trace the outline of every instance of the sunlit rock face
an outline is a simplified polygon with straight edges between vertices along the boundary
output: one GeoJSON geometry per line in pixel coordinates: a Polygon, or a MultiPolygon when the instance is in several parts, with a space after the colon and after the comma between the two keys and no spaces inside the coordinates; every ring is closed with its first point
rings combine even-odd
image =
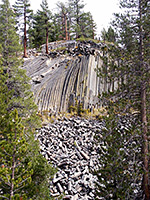
{"type": "Polygon", "coordinates": [[[83,108],[86,109],[92,107],[99,107],[100,103],[98,97],[98,95],[102,93],[106,89],[106,85],[104,83],[97,75],[96,69],[102,67],[102,61],[100,57],[100,48],[97,44],[93,48],[93,44],[87,43],[77,43],[73,41],[67,44],[62,50],[57,51],[57,47],[55,43],[55,51],[53,46],[49,44],[49,49],[51,50],[49,55],[44,55],[32,56],[26,60],[25,59],[24,67],[27,71],[27,76],[31,77],[32,87],[35,97],[36,104],[38,105],[39,111],[54,111],[59,112],[67,111],[70,105],[74,106],[77,102],[83,104],[83,108]]]}

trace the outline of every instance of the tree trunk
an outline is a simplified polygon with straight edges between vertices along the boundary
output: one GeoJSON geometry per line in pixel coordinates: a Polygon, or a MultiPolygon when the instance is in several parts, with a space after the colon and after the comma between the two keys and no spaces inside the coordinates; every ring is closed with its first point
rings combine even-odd
{"type": "Polygon", "coordinates": [[[94,33],[94,29],[93,22],[92,23],[92,34],[93,40],[95,35],[94,33]]]}
{"type": "Polygon", "coordinates": [[[149,183],[149,159],[148,152],[149,154],[148,147],[148,136],[147,138],[148,131],[147,127],[146,110],[146,89],[145,84],[143,84],[141,90],[141,104],[142,124],[143,140],[143,160],[144,168],[143,185],[144,194],[145,196],[145,200],[150,200],[150,196],[149,183]]]}
{"type": "Polygon", "coordinates": [[[13,199],[14,193],[14,183],[13,183],[15,175],[15,154],[13,154],[13,158],[12,169],[11,181],[10,190],[10,200],[13,199]]]}
{"type": "MultiPolygon", "coordinates": [[[[149,159],[148,152],[149,154],[148,145],[148,136],[147,119],[147,115],[146,98],[146,80],[142,80],[141,93],[141,119],[142,125],[143,143],[143,161],[144,167],[143,184],[143,188],[144,192],[145,200],[150,200],[149,179],[149,166],[148,168],[149,163],[149,159]]],[[[139,47],[140,65],[140,71],[142,71],[144,70],[143,59],[143,37],[142,20],[142,0],[139,0],[139,17],[140,21],[139,26],[139,36],[140,40],[139,47]]],[[[141,78],[143,78],[142,75],[141,78]]]]}
{"type": "MultiPolygon", "coordinates": [[[[46,54],[48,54],[48,26],[46,26],[46,54]]],[[[46,24],[48,23],[47,21],[46,24]]]]}
{"type": "MultiPolygon", "coordinates": [[[[14,147],[13,157],[12,168],[11,180],[10,191],[10,200],[12,200],[14,196],[14,185],[15,171],[16,163],[15,158],[16,144],[14,147]]],[[[16,141],[16,131],[15,134],[15,138],[14,138],[16,141]]]]}
{"type": "Polygon", "coordinates": [[[72,39],[70,37],[70,28],[71,20],[69,16],[69,20],[68,33],[68,40],[72,39]]]}
{"type": "Polygon", "coordinates": [[[62,35],[61,36],[63,41],[65,38],[65,23],[64,14],[62,12],[62,18],[61,16],[62,20],[62,35]]]}
{"type": "Polygon", "coordinates": [[[80,25],[79,20],[79,7],[77,3],[76,8],[76,16],[77,14],[76,23],[76,38],[79,38],[79,29],[78,31],[79,27],[79,23],[80,25]]]}
{"type": "Polygon", "coordinates": [[[65,19],[65,39],[68,40],[68,36],[67,25],[67,18],[66,13],[64,17],[65,19]]]}
{"type": "Polygon", "coordinates": [[[24,56],[26,59],[27,55],[27,49],[26,51],[27,45],[27,37],[26,24],[26,7],[24,4],[24,56]]]}

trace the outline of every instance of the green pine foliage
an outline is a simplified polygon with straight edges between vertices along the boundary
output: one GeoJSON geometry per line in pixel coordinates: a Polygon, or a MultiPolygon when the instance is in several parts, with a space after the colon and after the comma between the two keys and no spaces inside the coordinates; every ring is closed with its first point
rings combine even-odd
{"type": "Polygon", "coordinates": [[[62,2],[59,2],[55,5],[57,5],[57,9],[58,11],[56,15],[55,16],[59,25],[59,39],[64,39],[68,40],[69,35],[70,37],[69,30],[69,26],[70,28],[69,21],[69,8],[67,4],[66,6],[66,4],[62,2]]]}
{"type": "Polygon", "coordinates": [[[101,35],[103,41],[111,42],[115,43],[117,38],[117,35],[112,27],[110,26],[107,31],[104,29],[102,30],[101,35]]]}
{"type": "Polygon", "coordinates": [[[50,33],[51,34],[50,39],[50,41],[57,41],[62,39],[62,25],[61,20],[59,14],[60,13],[55,13],[53,14],[52,25],[53,23],[52,29],[50,33]]]}
{"type": "Polygon", "coordinates": [[[74,34],[75,32],[75,37],[78,38],[81,32],[81,20],[83,12],[83,9],[85,5],[84,6],[83,0],[69,0],[69,5],[71,13],[72,27],[74,34]]]}
{"type": "Polygon", "coordinates": [[[16,34],[16,31],[14,17],[15,17],[14,13],[10,8],[10,6],[9,1],[5,0],[3,0],[1,5],[0,6],[0,22],[1,20],[0,27],[0,36],[1,52],[3,60],[3,64],[6,69],[4,69],[8,72],[10,71],[11,63],[13,66],[18,65],[16,66],[20,65],[20,61],[22,60],[16,59],[16,53],[21,51],[20,45],[18,45],[19,38],[16,34]],[[11,54],[12,56],[10,57],[9,55],[11,54]],[[10,45],[7,44],[9,43],[10,45]],[[3,48],[3,52],[2,50],[3,48]]]}
{"type": "Polygon", "coordinates": [[[90,12],[86,12],[88,13],[84,13],[81,15],[80,26],[80,30],[79,37],[89,38],[94,39],[95,35],[96,25],[94,22],[93,18],[90,12]]]}
{"type": "Polygon", "coordinates": [[[3,117],[1,121],[2,124],[0,136],[1,137],[0,144],[1,148],[0,155],[1,159],[0,160],[1,165],[0,172],[0,179],[1,194],[0,196],[5,199],[17,199],[17,197],[25,196],[23,189],[30,181],[31,183],[31,176],[33,173],[33,169],[31,168],[32,164],[30,160],[27,163],[26,156],[26,155],[28,151],[28,144],[25,137],[25,129],[21,123],[21,118],[18,117],[18,114],[16,108],[15,110],[10,113],[11,114],[8,113],[4,116],[3,117]]]}
{"type": "Polygon", "coordinates": [[[38,10],[34,16],[33,17],[33,22],[32,26],[30,30],[30,38],[32,35],[32,43],[34,44],[33,47],[38,48],[40,48],[40,46],[46,43],[46,30],[48,30],[48,37],[49,41],[52,41],[51,37],[52,25],[52,14],[48,7],[48,4],[46,0],[43,0],[41,6],[41,10],[38,10]]]}
{"type": "MultiPolygon", "coordinates": [[[[14,5],[13,6],[14,10],[18,20],[17,19],[17,23],[20,23],[20,19],[19,21],[20,17],[22,20],[25,14],[26,16],[26,18],[29,19],[31,18],[31,15],[33,11],[30,9],[30,4],[29,0],[16,0],[14,5]]],[[[27,22],[28,24],[28,21],[27,22]]]]}
{"type": "Polygon", "coordinates": [[[84,6],[83,1],[79,0],[75,1],[69,0],[68,3],[59,2],[56,4],[57,8],[57,12],[53,14],[51,12],[48,7],[47,1],[42,1],[41,7],[41,11],[39,9],[33,17],[32,22],[30,25],[28,33],[29,33],[29,46],[34,48],[40,48],[40,46],[46,43],[46,28],[48,31],[48,40],[50,41],[63,40],[67,40],[81,38],[93,38],[94,40],[95,35],[96,25],[90,12],[84,12],[84,6]]]}
{"type": "Polygon", "coordinates": [[[40,127],[41,123],[39,118],[37,115],[37,107],[34,103],[33,95],[30,89],[29,83],[29,79],[22,68],[23,61],[20,55],[21,49],[19,42],[19,38],[16,32],[16,26],[14,13],[11,8],[8,0],[4,0],[0,6],[0,20],[4,23],[0,23],[0,143],[2,148],[0,148],[0,189],[1,187],[0,198],[9,199],[27,198],[40,199],[50,199],[48,189],[48,180],[54,172],[53,168],[50,166],[40,153],[38,141],[34,140],[35,129],[40,127]]]}
{"type": "Polygon", "coordinates": [[[32,178],[32,182],[30,182],[24,190],[25,190],[32,199],[37,200],[49,200],[54,198],[50,197],[49,181],[56,172],[56,169],[52,168],[53,167],[49,164],[48,164],[46,160],[41,154],[37,153],[36,155],[32,160],[32,168],[34,172],[31,177],[32,178]]]}
{"type": "Polygon", "coordinates": [[[57,3],[58,11],[57,16],[56,14],[57,22],[58,22],[60,26],[59,31],[59,37],[62,38],[75,39],[83,37],[88,38],[94,38],[94,37],[96,26],[94,22],[93,18],[90,12],[84,12],[84,5],[83,1],[79,0],[74,1],[70,0],[68,2],[68,4],[65,4],[61,2],[57,3]],[[68,34],[68,37],[66,37],[66,30],[68,34]],[[67,22],[67,23],[65,22],[66,20],[67,22]]]}
{"type": "Polygon", "coordinates": [[[23,42],[24,52],[23,56],[26,57],[27,57],[27,25],[29,25],[29,23],[32,17],[33,12],[30,8],[30,5],[29,0],[16,0],[15,4],[13,5],[15,6],[13,6],[17,21],[18,27],[21,32],[23,32],[23,42]],[[23,28],[24,29],[20,28],[23,23],[23,28]]]}
{"type": "Polygon", "coordinates": [[[99,146],[99,153],[100,157],[99,159],[100,169],[96,172],[98,180],[97,181],[97,186],[96,199],[114,200],[125,199],[123,200],[138,199],[142,199],[142,193],[141,189],[142,183],[142,163],[141,161],[142,157],[141,153],[142,143],[142,137],[137,129],[137,125],[136,121],[131,114],[125,115],[118,115],[119,111],[116,106],[115,108],[112,102],[109,109],[108,116],[104,117],[105,123],[105,129],[102,129],[101,133],[97,134],[96,138],[98,142],[99,146]]]}
{"type": "Polygon", "coordinates": [[[11,111],[15,108],[18,110],[19,116],[23,117],[24,121],[27,121],[29,126],[30,127],[38,124],[38,119],[36,115],[37,109],[36,105],[34,103],[33,99],[33,95],[30,90],[29,79],[26,75],[24,70],[20,67],[23,65],[23,61],[20,55],[21,51],[21,47],[19,43],[19,38],[17,34],[16,33],[16,28],[15,17],[13,12],[10,8],[9,2],[6,0],[4,0],[2,5],[1,3],[0,8],[0,19],[3,23],[0,24],[0,33],[1,55],[1,61],[0,66],[3,71],[3,73],[2,74],[7,76],[6,84],[9,92],[11,92],[11,96],[8,97],[7,106],[7,111],[11,111]]]}
{"type": "Polygon", "coordinates": [[[98,195],[97,199],[141,199],[148,200],[150,197],[150,190],[149,179],[150,175],[149,168],[149,156],[150,154],[148,146],[149,128],[149,100],[150,96],[149,89],[149,80],[150,74],[149,67],[149,37],[147,37],[150,33],[147,19],[150,19],[148,1],[138,0],[140,1],[122,0],[120,2],[121,8],[126,10],[121,14],[116,14],[116,17],[113,23],[117,38],[117,44],[107,44],[103,49],[103,67],[99,71],[99,75],[105,84],[107,83],[105,90],[101,97],[104,106],[106,107],[108,115],[104,119],[106,123],[106,130],[103,130],[102,134],[104,141],[100,140],[98,135],[97,138],[101,148],[100,153],[100,163],[101,167],[97,175],[99,180],[97,188],[98,195]],[[129,126],[128,130],[122,129],[119,124],[123,123],[123,127],[129,126]]]}

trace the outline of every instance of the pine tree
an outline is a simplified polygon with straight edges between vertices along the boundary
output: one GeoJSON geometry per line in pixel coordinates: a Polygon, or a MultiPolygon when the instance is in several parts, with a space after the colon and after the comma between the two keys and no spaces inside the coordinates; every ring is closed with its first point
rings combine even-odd
{"type": "Polygon", "coordinates": [[[90,38],[94,39],[95,35],[96,24],[95,24],[92,16],[90,12],[85,13],[84,11],[83,14],[81,16],[80,24],[81,30],[79,36],[80,37],[90,38]]]}
{"type": "Polygon", "coordinates": [[[63,40],[62,39],[62,33],[63,35],[62,30],[62,23],[59,13],[54,13],[52,20],[52,24],[53,24],[51,32],[51,36],[49,37],[51,37],[51,41],[63,40]]]}
{"type": "Polygon", "coordinates": [[[107,31],[104,29],[102,30],[101,35],[103,41],[111,42],[115,43],[117,38],[117,35],[112,27],[110,26],[107,31]]]}
{"type": "Polygon", "coordinates": [[[47,0],[43,0],[41,5],[43,17],[42,21],[44,22],[44,26],[46,31],[46,52],[48,55],[48,36],[50,23],[49,22],[51,16],[51,12],[49,10],[47,0]]]}
{"type": "Polygon", "coordinates": [[[67,6],[63,3],[62,2],[58,2],[57,5],[59,11],[57,15],[57,18],[60,18],[61,24],[61,30],[62,28],[61,32],[61,36],[59,36],[63,38],[62,39],[68,40],[69,36],[68,27],[68,10],[67,6]]]}
{"type": "Polygon", "coordinates": [[[13,5],[14,9],[14,10],[16,14],[17,20],[19,27],[21,24],[23,19],[23,27],[24,25],[23,32],[24,32],[23,39],[24,53],[24,57],[27,57],[27,24],[29,24],[29,21],[32,16],[33,11],[30,9],[30,5],[29,0],[16,0],[14,7],[13,5]]]}
{"type": "Polygon", "coordinates": [[[82,0],[77,0],[75,1],[69,0],[68,12],[69,26],[69,30],[71,34],[74,38],[78,38],[83,37],[88,38],[92,38],[94,39],[95,34],[96,24],[95,24],[92,16],[90,12],[84,12],[84,6],[85,6],[82,0]]]}
{"type": "Polygon", "coordinates": [[[0,25],[0,33],[1,55],[2,55],[1,62],[1,68],[4,72],[5,73],[3,74],[7,76],[7,80],[6,82],[9,92],[10,90],[12,94],[9,99],[8,97],[7,106],[7,111],[11,111],[15,108],[18,110],[19,116],[25,117],[23,118],[28,121],[30,127],[31,124],[29,120],[32,115],[33,117],[32,126],[33,128],[36,123],[38,124],[38,122],[36,114],[37,110],[37,106],[33,103],[33,95],[30,90],[29,79],[26,75],[24,70],[20,67],[23,65],[23,60],[19,57],[21,52],[21,47],[19,43],[19,37],[16,33],[16,28],[15,17],[14,13],[10,7],[8,0],[3,0],[3,4],[0,5],[0,21],[2,22],[0,25]]]}
{"type": "Polygon", "coordinates": [[[21,119],[18,116],[17,110],[15,110],[10,113],[5,115],[1,121],[1,123],[3,130],[1,128],[1,139],[0,144],[1,148],[0,155],[1,159],[0,160],[1,164],[0,175],[0,181],[1,179],[0,185],[2,189],[2,195],[0,195],[2,197],[10,200],[16,198],[17,196],[20,197],[26,194],[24,194],[23,189],[27,183],[31,181],[31,175],[33,174],[33,170],[31,168],[32,163],[26,161],[26,155],[28,151],[28,144],[25,138],[25,134],[24,132],[25,130],[21,123],[21,119]]]}
{"type": "Polygon", "coordinates": [[[3,21],[0,24],[0,92],[0,141],[4,148],[0,148],[1,160],[1,167],[6,165],[9,167],[2,169],[0,175],[2,180],[1,184],[4,186],[1,190],[1,194],[8,196],[7,199],[11,199],[11,192],[9,191],[14,191],[14,189],[10,189],[10,181],[12,180],[12,186],[21,197],[23,193],[27,194],[28,198],[32,198],[34,195],[34,199],[42,199],[41,196],[46,196],[45,198],[49,199],[47,182],[49,177],[53,172],[52,167],[48,165],[46,160],[40,155],[39,150],[38,142],[34,138],[35,129],[40,127],[40,120],[37,114],[37,107],[34,103],[33,95],[30,90],[29,82],[29,78],[26,76],[25,72],[21,67],[23,62],[20,56],[21,49],[19,43],[19,38],[16,32],[15,16],[11,8],[8,0],[4,0],[0,6],[0,21],[3,21]],[[28,186],[23,184],[21,189],[19,189],[21,185],[26,179],[33,179],[28,186]],[[35,189],[36,185],[38,189],[40,185],[47,194],[43,194],[42,191],[37,192],[35,189]],[[18,177],[15,177],[15,183],[11,174],[13,168],[17,175],[18,172],[18,177]],[[21,156],[22,153],[24,156],[19,158],[22,160],[14,160],[14,163],[11,157],[14,156],[21,156]],[[25,167],[25,175],[23,178],[21,170],[24,168],[19,168],[21,165],[25,167]],[[32,193],[29,187],[31,184],[33,189],[32,193]],[[37,169],[41,171],[37,174],[37,169]],[[16,153],[15,148],[19,149],[16,153]],[[19,182],[18,183],[18,178],[20,175],[19,182]],[[16,163],[18,167],[13,164],[16,163]],[[41,169],[41,162],[43,167],[41,169]],[[4,188],[6,184],[8,187],[4,188]],[[9,183],[5,180],[8,179],[9,183]],[[8,156],[10,154],[13,156],[8,156]]]}
{"type": "Polygon", "coordinates": [[[46,160],[39,152],[39,147],[37,141],[35,141],[33,133],[29,131],[28,127],[23,127],[21,118],[18,115],[17,110],[12,111],[7,113],[7,100],[13,93],[8,90],[6,83],[7,77],[3,75],[3,71],[1,69],[0,78],[0,125],[1,123],[0,130],[0,164],[1,168],[0,169],[0,184],[1,192],[0,196],[4,199],[13,199],[13,197],[16,199],[21,198],[26,199],[26,197],[35,199],[39,200],[50,199],[49,192],[48,180],[56,171],[48,164],[46,160]]]}
{"type": "Polygon", "coordinates": [[[31,33],[33,37],[33,42],[36,48],[39,48],[42,44],[46,44],[46,52],[48,55],[48,45],[49,39],[51,42],[50,33],[50,32],[52,28],[52,21],[51,23],[52,18],[52,14],[48,7],[48,4],[46,0],[43,0],[41,5],[41,10],[38,10],[36,14],[34,15],[33,20],[33,24],[32,33],[31,33]]]}
{"type": "MultiPolygon", "coordinates": [[[[85,7],[84,6],[81,1],[70,1],[66,4],[62,2],[59,2],[55,5],[57,5],[57,12],[52,15],[48,8],[47,2],[43,1],[41,7],[43,9],[36,11],[38,12],[34,15],[33,20],[30,26],[29,30],[30,46],[33,47],[38,48],[46,42],[44,41],[53,41],[65,39],[65,40],[76,39],[78,34],[78,37],[94,38],[95,34],[96,25],[90,12],[85,12],[81,10],[85,7]],[[48,30],[48,37],[46,37],[46,34],[48,30]]],[[[47,46],[46,44],[46,50],[47,48],[48,44],[47,46]]]]}
{"type": "Polygon", "coordinates": [[[106,45],[103,52],[104,60],[104,66],[100,71],[101,78],[107,80],[107,87],[105,93],[102,97],[108,111],[108,115],[106,118],[106,128],[107,128],[103,134],[105,140],[100,147],[104,148],[105,156],[101,156],[100,163],[103,165],[98,174],[99,181],[98,186],[99,184],[98,190],[103,191],[101,194],[105,199],[141,199],[148,200],[150,197],[150,191],[149,178],[150,174],[149,169],[149,150],[148,146],[149,130],[148,124],[149,116],[149,80],[150,74],[149,67],[149,45],[148,47],[149,39],[149,24],[148,19],[150,19],[149,11],[149,5],[148,1],[141,0],[135,1],[127,0],[129,1],[121,0],[120,4],[122,8],[126,8],[122,15],[117,14],[114,23],[114,27],[118,34],[118,41],[119,45],[106,45]],[[132,126],[122,132],[122,131],[118,124],[124,115],[124,122],[132,126]],[[106,72],[106,76],[102,76],[106,72]],[[133,149],[129,147],[133,145],[133,149]]]}
{"type": "MultiPolygon", "coordinates": [[[[142,166],[141,161],[142,157],[141,154],[142,142],[142,138],[137,129],[138,124],[136,120],[139,120],[133,118],[132,114],[121,114],[121,112],[118,108],[116,104],[110,102],[109,107],[107,114],[107,117],[104,117],[105,125],[105,129],[102,129],[101,133],[97,134],[97,139],[99,147],[99,156],[100,154],[99,163],[100,169],[96,172],[98,180],[97,185],[96,199],[115,200],[121,199],[123,200],[138,199],[142,199],[142,192],[141,188],[142,184],[142,166]]],[[[122,103],[120,100],[120,104],[122,103]]]]}
{"type": "Polygon", "coordinates": [[[69,4],[71,19],[72,26],[71,27],[71,32],[72,30],[75,34],[75,37],[78,38],[81,32],[81,20],[83,11],[82,10],[84,7],[83,0],[69,0],[69,4]]]}

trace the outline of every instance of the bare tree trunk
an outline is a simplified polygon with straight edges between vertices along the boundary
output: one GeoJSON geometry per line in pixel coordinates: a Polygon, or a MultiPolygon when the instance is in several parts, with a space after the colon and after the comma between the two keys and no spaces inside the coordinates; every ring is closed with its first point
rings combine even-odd
{"type": "Polygon", "coordinates": [[[141,90],[141,105],[142,123],[143,139],[143,158],[144,168],[143,185],[144,192],[145,198],[145,200],[150,200],[150,196],[149,183],[149,159],[148,152],[149,154],[148,147],[148,136],[147,138],[148,131],[147,126],[146,109],[146,89],[145,84],[143,84],[141,90]]]}
{"type": "Polygon", "coordinates": [[[67,18],[66,14],[64,15],[65,21],[65,39],[68,40],[68,36],[67,25],[67,18]]]}
{"type": "Polygon", "coordinates": [[[79,34],[78,30],[80,22],[79,24],[79,7],[77,3],[76,8],[76,12],[77,16],[76,21],[77,25],[76,23],[77,27],[76,34],[76,38],[79,38],[79,34]]]}
{"type": "MultiPolygon", "coordinates": [[[[46,54],[48,54],[48,27],[46,25],[46,54]]],[[[47,25],[47,22],[46,23],[47,25]]]]}
{"type": "Polygon", "coordinates": [[[71,21],[71,17],[69,15],[68,25],[69,23],[68,28],[68,40],[70,40],[71,39],[70,34],[70,29],[71,21]]]}
{"type": "MultiPolygon", "coordinates": [[[[10,200],[12,200],[14,196],[14,185],[15,171],[16,164],[15,157],[16,146],[14,146],[13,160],[12,165],[12,170],[11,179],[10,192],[10,200]]],[[[15,138],[14,138],[16,141],[16,131],[15,134],[15,138]]]]}
{"type": "MultiPolygon", "coordinates": [[[[149,163],[149,159],[148,152],[149,154],[148,145],[148,134],[147,119],[147,115],[146,98],[146,81],[144,80],[142,80],[141,93],[141,119],[142,125],[143,143],[143,161],[144,167],[143,184],[143,188],[144,192],[145,200],[150,200],[149,180],[149,166],[148,168],[149,163]]],[[[142,72],[144,67],[143,62],[143,38],[142,21],[142,0],[139,0],[139,16],[140,20],[139,29],[140,45],[139,47],[140,65],[140,69],[142,72]]]]}
{"type": "Polygon", "coordinates": [[[65,23],[64,14],[62,12],[62,39],[66,38],[65,37],[64,35],[65,33],[65,23]]]}
{"type": "Polygon", "coordinates": [[[26,24],[26,7],[24,4],[24,56],[26,59],[27,55],[27,49],[26,51],[27,45],[27,37],[26,24]]]}
{"type": "Polygon", "coordinates": [[[93,40],[95,35],[94,32],[94,28],[92,23],[92,32],[93,40]]]}
{"type": "Polygon", "coordinates": [[[14,193],[14,185],[13,181],[15,176],[15,153],[13,156],[12,170],[11,180],[10,191],[10,200],[13,199],[14,193]]]}

